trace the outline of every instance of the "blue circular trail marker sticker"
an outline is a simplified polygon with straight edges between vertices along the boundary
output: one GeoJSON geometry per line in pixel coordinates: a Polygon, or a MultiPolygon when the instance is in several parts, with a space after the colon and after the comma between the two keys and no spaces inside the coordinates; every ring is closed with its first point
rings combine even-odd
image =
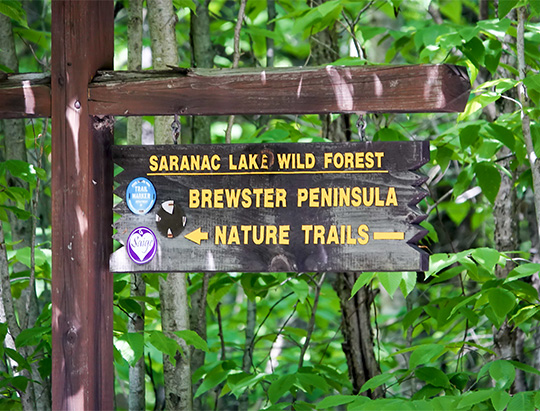
{"type": "Polygon", "coordinates": [[[146,264],[154,258],[157,250],[157,240],[153,231],[146,227],[141,226],[132,231],[129,236],[126,244],[128,256],[137,264],[146,264]]]}
{"type": "Polygon", "coordinates": [[[141,215],[147,214],[153,207],[156,201],[156,191],[152,183],[148,179],[141,177],[131,181],[126,190],[126,201],[129,208],[134,214],[141,215]]]}

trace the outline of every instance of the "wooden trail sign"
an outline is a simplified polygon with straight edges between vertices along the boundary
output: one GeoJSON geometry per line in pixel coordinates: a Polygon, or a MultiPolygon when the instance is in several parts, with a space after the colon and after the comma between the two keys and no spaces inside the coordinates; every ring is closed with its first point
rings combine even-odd
{"type": "Polygon", "coordinates": [[[113,146],[113,159],[125,170],[115,178],[119,185],[115,193],[123,199],[114,209],[122,217],[114,224],[117,231],[115,238],[125,245],[112,255],[110,263],[112,272],[172,272],[195,271],[286,272],[357,271],[420,271],[428,269],[428,255],[415,245],[426,232],[416,224],[425,218],[415,206],[426,194],[417,187],[425,179],[412,171],[429,161],[429,146],[427,142],[375,142],[353,143],[147,146],[113,146]]]}

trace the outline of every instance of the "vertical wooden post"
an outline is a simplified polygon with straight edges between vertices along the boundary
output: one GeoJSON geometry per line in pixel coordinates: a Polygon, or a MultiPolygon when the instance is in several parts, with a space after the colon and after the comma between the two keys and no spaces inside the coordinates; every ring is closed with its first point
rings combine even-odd
{"type": "Polygon", "coordinates": [[[87,99],[89,82],[98,69],[111,69],[114,55],[114,21],[112,0],[52,0],[52,64],[51,75],[52,97],[52,248],[53,252],[52,301],[53,310],[52,335],[52,403],[53,409],[113,409],[113,368],[112,321],[113,282],[107,263],[112,248],[112,164],[110,150],[112,139],[112,120],[89,116],[87,99]]]}

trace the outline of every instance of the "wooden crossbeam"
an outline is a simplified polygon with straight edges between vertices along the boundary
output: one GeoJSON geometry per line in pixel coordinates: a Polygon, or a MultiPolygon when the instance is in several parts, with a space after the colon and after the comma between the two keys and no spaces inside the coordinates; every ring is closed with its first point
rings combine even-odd
{"type": "Polygon", "coordinates": [[[89,88],[89,111],[94,114],[131,115],[168,115],[172,114],[189,115],[349,113],[356,112],[454,112],[463,111],[468,99],[470,88],[468,77],[463,68],[451,65],[415,65],[409,66],[329,66],[321,68],[293,68],[232,70],[200,69],[171,72],[101,72],[93,81],[89,88]]]}
{"type": "Polygon", "coordinates": [[[51,100],[50,77],[43,73],[26,73],[24,74],[13,74],[0,79],[0,118],[51,117],[51,100]]]}
{"type": "MultiPolygon", "coordinates": [[[[462,112],[470,94],[470,82],[464,69],[457,65],[437,65],[385,66],[330,66],[319,68],[240,69],[236,70],[202,69],[180,69],[165,71],[122,72],[118,71],[101,71],[88,86],[88,108],[91,115],[123,115],[127,116],[160,115],[298,114],[343,113],[366,112],[376,113],[383,112],[407,113],[430,112],[462,112]]],[[[31,117],[48,116],[50,112],[50,102],[47,79],[32,83],[30,75],[20,75],[0,82],[0,117],[31,117]],[[33,103],[29,105],[29,97],[33,96],[33,103]]]]}

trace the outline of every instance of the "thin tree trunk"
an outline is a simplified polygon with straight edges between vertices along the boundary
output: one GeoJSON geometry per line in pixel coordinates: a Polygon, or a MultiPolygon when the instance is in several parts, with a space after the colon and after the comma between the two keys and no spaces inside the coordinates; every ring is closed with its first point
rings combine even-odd
{"type": "MultiPolygon", "coordinates": [[[[353,385],[353,392],[358,393],[362,385],[368,380],[376,375],[380,374],[380,369],[375,357],[370,315],[370,308],[374,298],[371,289],[364,287],[351,299],[351,290],[360,273],[336,273],[336,278],[332,284],[340,300],[340,305],[342,313],[342,331],[344,338],[343,348],[347,361],[349,372],[349,376],[353,385]]],[[[322,65],[333,61],[339,58],[337,35],[335,29],[326,29],[311,37],[311,57],[314,65],[322,65]]],[[[351,141],[350,115],[341,115],[334,120],[328,115],[321,116],[322,124],[322,136],[336,142],[351,141]]],[[[382,397],[382,390],[379,386],[374,392],[367,394],[373,398],[382,397]]],[[[312,7],[321,4],[325,1],[313,1],[312,7]]]]}
{"type": "MultiPolygon", "coordinates": [[[[141,70],[142,66],[142,44],[143,22],[143,0],[130,0],[128,7],[129,18],[128,23],[128,70],[141,70]]],[[[128,406],[130,410],[142,410],[146,408],[145,391],[145,357],[143,353],[142,357],[133,365],[129,369],[129,385],[128,406]]],[[[142,138],[142,117],[129,117],[127,121],[127,141],[128,145],[140,145],[142,138]]],[[[141,315],[133,314],[128,320],[128,332],[133,333],[138,333],[144,335],[145,302],[139,302],[141,309],[141,315]]],[[[131,297],[138,297],[146,295],[146,285],[141,274],[130,274],[130,293],[131,297]]]]}
{"type": "MultiPolygon", "coordinates": [[[[189,349],[183,340],[175,336],[172,332],[189,329],[189,312],[186,279],[186,274],[177,274],[168,274],[166,279],[160,278],[160,298],[162,310],[162,328],[171,338],[175,338],[182,348],[182,353],[176,352],[176,363],[174,367],[167,355],[163,355],[166,402],[166,410],[185,410],[189,411],[193,409],[189,349]]],[[[178,54],[175,31],[175,26],[177,19],[173,9],[171,0],[147,0],[148,14],[151,38],[153,63],[154,69],[167,69],[167,66],[178,66],[178,54]]],[[[155,144],[171,144],[173,140],[171,128],[172,117],[155,117],[154,140],[155,144]]]]}
{"type": "MultiPolygon", "coordinates": [[[[256,316],[257,308],[256,301],[248,298],[247,303],[247,318],[245,332],[245,345],[242,363],[242,371],[246,373],[250,373],[253,357],[254,341],[256,321],[256,316]]],[[[247,411],[249,407],[249,402],[248,389],[240,396],[239,400],[238,411],[247,411]]]]}
{"type": "MultiPolygon", "coordinates": [[[[27,389],[22,394],[23,409],[40,410],[51,410],[50,381],[42,378],[38,370],[39,362],[31,362],[32,373],[27,375],[25,370],[22,374],[30,379],[27,389]]],[[[4,120],[4,136],[5,158],[27,162],[25,125],[23,120],[4,120]]],[[[35,286],[34,275],[31,274],[28,287],[24,289],[16,302],[19,324],[25,328],[33,327],[39,315],[35,286]]],[[[0,36],[2,43],[0,50],[0,63],[14,71],[18,72],[18,63],[10,18],[0,14],[0,36]]],[[[12,242],[17,243],[13,248],[31,247],[33,256],[34,234],[35,227],[33,217],[26,220],[17,219],[12,213],[8,213],[11,232],[12,242]]],[[[11,306],[14,303],[5,300],[11,293],[9,278],[6,265],[6,272],[2,274],[7,276],[2,291],[5,303],[11,306]]],[[[22,187],[29,190],[28,184],[14,178],[8,178],[8,185],[22,187]]],[[[14,339],[20,330],[16,320],[14,318],[10,328],[11,334],[14,339]],[[12,328],[16,325],[16,329],[12,328]]],[[[20,354],[26,357],[31,353],[32,347],[27,347],[19,350],[20,354]]],[[[14,272],[23,271],[27,268],[18,262],[13,268],[14,272]]],[[[30,273],[34,273],[33,266],[30,273]]]]}
{"type": "MultiPolygon", "coordinates": [[[[191,12],[190,29],[190,38],[192,53],[192,66],[200,68],[213,68],[214,52],[210,35],[210,20],[208,7],[211,0],[195,0],[196,6],[196,13],[191,12]]],[[[206,116],[193,116],[191,121],[192,135],[192,141],[187,141],[183,138],[182,143],[208,144],[211,143],[211,136],[210,131],[211,119],[206,116]]]]}

